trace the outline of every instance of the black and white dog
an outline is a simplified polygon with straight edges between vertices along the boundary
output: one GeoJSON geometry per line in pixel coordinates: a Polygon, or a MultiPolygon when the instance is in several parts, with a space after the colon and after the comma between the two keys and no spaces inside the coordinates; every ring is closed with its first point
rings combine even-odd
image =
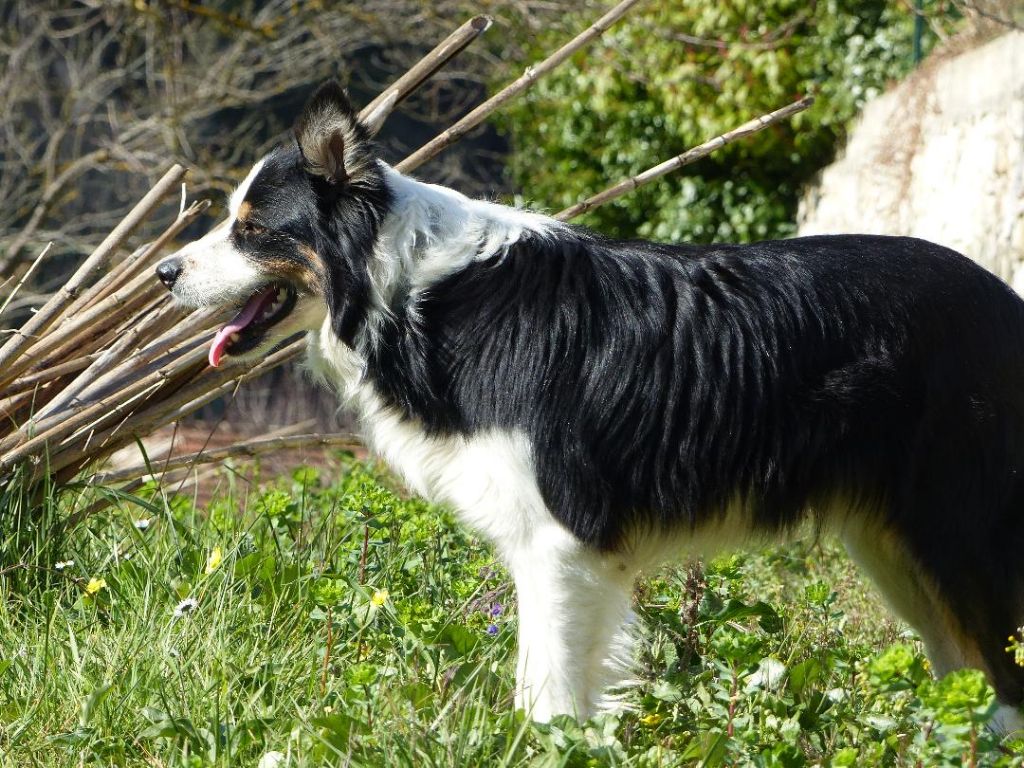
{"type": "Polygon", "coordinates": [[[520,606],[517,703],[541,721],[561,712],[587,716],[604,703],[604,691],[625,673],[631,589],[637,573],[667,560],[785,532],[809,517],[838,534],[900,615],[917,629],[939,674],[968,664],[985,670],[999,695],[1003,727],[1018,727],[1024,675],[1003,646],[1024,620],[1024,304],[1005,284],[954,251],[916,239],[867,236],[814,237],[746,245],[679,246],[608,239],[539,214],[477,200],[402,175],[379,160],[341,87],[328,83],[315,95],[296,125],[296,143],[276,149],[257,163],[231,199],[229,221],[159,264],[157,274],[181,302],[191,306],[238,305],[239,315],[216,334],[209,354],[214,366],[225,356],[260,355],[295,332],[306,331],[314,364],[356,410],[368,442],[418,493],[452,504],[464,521],[491,539],[514,576],[520,606]]]}

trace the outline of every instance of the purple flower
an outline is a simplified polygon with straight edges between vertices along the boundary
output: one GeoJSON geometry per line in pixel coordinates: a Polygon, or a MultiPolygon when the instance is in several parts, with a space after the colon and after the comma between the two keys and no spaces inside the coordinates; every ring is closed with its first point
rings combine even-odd
{"type": "Polygon", "coordinates": [[[491,624],[487,627],[486,631],[488,635],[493,636],[498,635],[499,629],[495,624],[491,624]]]}
{"type": "Polygon", "coordinates": [[[503,611],[503,606],[499,603],[495,603],[490,611],[490,616],[497,617],[501,615],[503,611]]]}

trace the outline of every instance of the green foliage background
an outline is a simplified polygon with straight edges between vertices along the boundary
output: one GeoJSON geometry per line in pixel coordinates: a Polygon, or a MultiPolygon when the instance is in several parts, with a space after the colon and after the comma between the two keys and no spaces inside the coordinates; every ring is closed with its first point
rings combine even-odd
{"type": "MultiPolygon", "coordinates": [[[[536,203],[557,210],[758,115],[777,108],[810,91],[819,96],[816,106],[792,120],[716,152],[713,156],[588,215],[582,222],[609,234],[623,237],[638,236],[669,241],[744,241],[792,235],[799,188],[833,157],[838,140],[865,101],[912,68],[913,14],[902,4],[880,0],[735,0],[719,3],[686,0],[641,6],[572,61],[544,79],[505,114],[504,125],[515,147],[508,166],[514,185],[536,203]]],[[[562,39],[556,31],[534,36],[531,57],[538,60],[562,39]]]]}

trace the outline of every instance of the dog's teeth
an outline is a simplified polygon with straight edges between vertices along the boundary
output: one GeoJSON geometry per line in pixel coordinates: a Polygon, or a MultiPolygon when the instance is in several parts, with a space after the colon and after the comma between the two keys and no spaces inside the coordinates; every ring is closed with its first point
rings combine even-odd
{"type": "Polygon", "coordinates": [[[269,313],[272,314],[276,313],[282,305],[282,301],[278,301],[273,304],[270,308],[269,313]]]}
{"type": "Polygon", "coordinates": [[[279,305],[284,302],[287,297],[287,293],[286,289],[280,289],[277,294],[276,299],[279,305]]]}
{"type": "Polygon", "coordinates": [[[231,342],[237,342],[240,338],[238,333],[232,333],[229,338],[231,342]]]}

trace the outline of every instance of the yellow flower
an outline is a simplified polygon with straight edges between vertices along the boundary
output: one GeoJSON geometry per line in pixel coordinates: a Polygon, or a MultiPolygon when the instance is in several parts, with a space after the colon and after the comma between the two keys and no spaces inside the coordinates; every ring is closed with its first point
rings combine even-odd
{"type": "Polygon", "coordinates": [[[653,713],[640,718],[640,722],[644,725],[650,727],[656,727],[664,718],[663,714],[653,713]]]}
{"type": "Polygon", "coordinates": [[[371,603],[375,606],[379,607],[383,606],[389,597],[389,592],[386,588],[382,590],[376,590],[371,597],[371,603]]]}
{"type": "Polygon", "coordinates": [[[89,595],[94,595],[96,594],[107,586],[105,579],[92,577],[86,587],[86,593],[89,595]]]}
{"type": "Polygon", "coordinates": [[[220,566],[223,560],[223,555],[221,547],[217,546],[212,551],[207,561],[205,571],[206,574],[210,574],[220,566]]]}

